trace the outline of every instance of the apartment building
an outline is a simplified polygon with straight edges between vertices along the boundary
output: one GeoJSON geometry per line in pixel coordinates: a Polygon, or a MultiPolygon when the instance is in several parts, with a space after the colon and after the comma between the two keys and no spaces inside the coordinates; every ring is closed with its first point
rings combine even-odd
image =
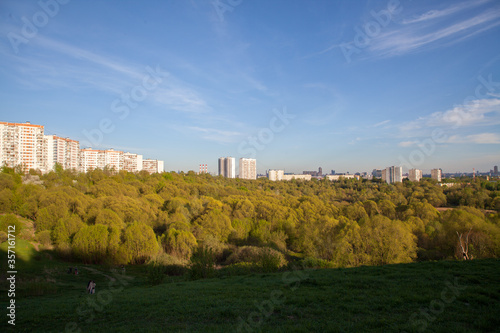
{"type": "Polygon", "coordinates": [[[408,179],[413,182],[417,182],[421,180],[422,176],[422,170],[416,169],[411,169],[409,170],[408,179]]]}
{"type": "Polygon", "coordinates": [[[123,154],[123,170],[125,170],[129,172],[137,172],[142,170],[143,168],[143,155],[135,154],[127,152],[123,154]]]}
{"type": "Polygon", "coordinates": [[[102,169],[106,168],[111,169],[118,171],[123,169],[123,151],[116,151],[112,149],[108,150],[98,150],[90,148],[80,149],[80,155],[79,168],[80,172],[87,172],[96,169],[102,169]]]}
{"type": "Polygon", "coordinates": [[[384,174],[382,178],[389,184],[395,183],[398,182],[402,182],[402,167],[394,166],[390,166],[392,167],[387,167],[385,170],[385,176],[384,178],[384,174]]]}
{"type": "Polygon", "coordinates": [[[31,169],[43,169],[44,165],[43,155],[44,133],[44,127],[41,125],[34,125],[29,122],[23,123],[18,123],[0,122],[0,164],[12,167],[21,166],[22,170],[26,173],[31,169]]]}
{"type": "Polygon", "coordinates": [[[218,161],[218,167],[219,175],[220,175],[227,178],[234,178],[236,177],[235,166],[235,158],[233,157],[220,157],[218,161]]]}
{"type": "Polygon", "coordinates": [[[78,141],[67,138],[62,138],[55,135],[44,135],[43,156],[44,166],[42,172],[48,172],[54,169],[56,162],[64,169],[78,170],[79,166],[79,153],[80,147],[78,141]]]}
{"type": "Polygon", "coordinates": [[[283,180],[284,172],[284,170],[269,170],[268,175],[268,179],[272,181],[279,181],[283,180]]]}
{"type": "Polygon", "coordinates": [[[143,166],[142,170],[144,170],[150,173],[160,173],[164,171],[164,162],[160,160],[156,160],[146,159],[144,160],[143,161],[143,166]]]}
{"type": "Polygon", "coordinates": [[[441,182],[442,178],[442,170],[440,169],[432,169],[431,172],[431,178],[439,182],[441,182]]]}
{"type": "Polygon", "coordinates": [[[240,158],[239,163],[239,178],[244,179],[253,179],[253,180],[257,178],[256,164],[256,160],[255,159],[247,158],[240,158]]]}

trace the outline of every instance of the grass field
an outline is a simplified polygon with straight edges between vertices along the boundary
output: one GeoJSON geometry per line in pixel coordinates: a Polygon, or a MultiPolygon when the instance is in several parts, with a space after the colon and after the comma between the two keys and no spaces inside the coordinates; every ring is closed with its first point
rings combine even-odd
{"type": "MultiPolygon", "coordinates": [[[[67,268],[73,265],[52,259],[49,253],[28,256],[31,250],[24,244],[22,248],[27,255],[17,263],[16,290],[16,332],[151,332],[160,331],[183,332],[428,332],[500,332],[500,260],[479,260],[466,262],[448,261],[343,269],[301,270],[268,274],[255,274],[190,281],[183,277],[173,277],[156,286],[148,286],[145,267],[128,266],[125,274],[104,266],[78,266],[80,275],[67,275],[67,268]],[[96,294],[87,296],[84,289],[91,278],[97,283],[96,294]]],[[[3,311],[0,332],[14,331],[14,327],[7,324],[6,309],[8,304],[5,266],[6,258],[2,254],[1,307],[3,311]]]]}

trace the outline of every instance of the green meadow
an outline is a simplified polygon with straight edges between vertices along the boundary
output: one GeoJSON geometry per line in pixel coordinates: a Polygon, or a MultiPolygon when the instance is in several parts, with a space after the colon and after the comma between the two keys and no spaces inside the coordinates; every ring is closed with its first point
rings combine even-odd
{"type": "Polygon", "coordinates": [[[67,274],[68,267],[75,265],[55,259],[49,251],[36,252],[28,242],[21,241],[16,247],[18,252],[16,283],[16,326],[9,325],[5,316],[8,303],[5,262],[6,243],[2,244],[2,268],[1,305],[4,313],[0,328],[1,332],[153,332],[157,331],[180,332],[495,332],[500,326],[500,261],[496,259],[426,262],[366,267],[327,269],[300,269],[269,273],[253,273],[242,275],[225,274],[223,269],[218,270],[214,278],[191,280],[186,276],[167,276],[160,284],[153,286],[148,282],[147,267],[142,265],[127,266],[125,272],[118,268],[100,265],[79,265],[79,275],[67,274]],[[96,294],[86,295],[87,282],[92,279],[97,283],[96,294]]]}

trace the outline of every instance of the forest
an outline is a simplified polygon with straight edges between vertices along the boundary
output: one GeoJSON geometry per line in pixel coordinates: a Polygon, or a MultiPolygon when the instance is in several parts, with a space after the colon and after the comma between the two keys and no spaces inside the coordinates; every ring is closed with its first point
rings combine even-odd
{"type": "Polygon", "coordinates": [[[379,265],[431,260],[463,259],[459,236],[468,243],[469,258],[498,258],[500,254],[500,184],[484,179],[456,179],[453,187],[442,187],[428,178],[416,183],[408,181],[392,185],[376,180],[343,180],[336,182],[325,180],[273,182],[266,179],[251,180],[231,179],[204,174],[167,172],[159,174],[116,172],[98,169],[84,174],[60,169],[40,176],[39,183],[25,181],[26,177],[12,168],[3,167],[0,177],[0,242],[7,240],[7,225],[16,225],[16,237],[37,244],[38,248],[51,250],[65,260],[90,264],[128,265],[158,262],[168,265],[189,266],[195,256],[209,252],[215,267],[233,267],[258,264],[266,260],[277,269],[294,261],[320,267],[349,267],[365,265],[379,265]]]}

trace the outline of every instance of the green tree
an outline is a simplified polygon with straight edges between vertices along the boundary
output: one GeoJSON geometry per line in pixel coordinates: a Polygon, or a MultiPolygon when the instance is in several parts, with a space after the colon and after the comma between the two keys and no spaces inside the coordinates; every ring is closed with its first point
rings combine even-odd
{"type": "Polygon", "coordinates": [[[161,240],[167,253],[182,259],[188,259],[192,256],[193,251],[197,246],[197,240],[191,232],[187,230],[178,230],[174,227],[172,227],[162,236],[161,240]]]}
{"type": "Polygon", "coordinates": [[[102,263],[106,257],[108,244],[108,237],[109,235],[107,226],[102,225],[95,225],[91,226],[83,226],[75,235],[73,239],[72,246],[75,255],[86,263],[102,263]]]}
{"type": "Polygon", "coordinates": [[[125,229],[124,234],[124,245],[128,256],[129,262],[136,263],[144,263],[158,252],[159,246],[152,228],[142,223],[134,222],[125,229]]]}

